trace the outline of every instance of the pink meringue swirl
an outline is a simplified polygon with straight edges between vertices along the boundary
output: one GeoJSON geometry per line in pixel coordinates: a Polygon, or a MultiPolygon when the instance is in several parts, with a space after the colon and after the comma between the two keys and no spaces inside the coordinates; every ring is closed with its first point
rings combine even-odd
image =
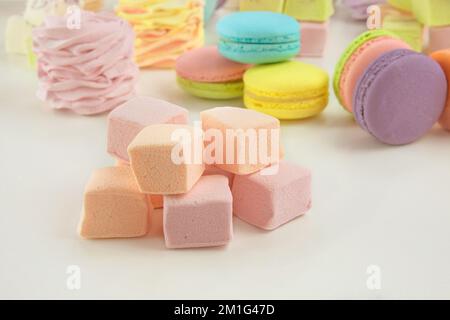
{"type": "Polygon", "coordinates": [[[96,13],[81,11],[80,29],[71,29],[67,27],[66,17],[48,16],[42,26],[33,29],[33,48],[38,58],[38,73],[39,83],[37,93],[38,98],[48,103],[53,109],[69,109],[79,114],[86,115],[101,113],[112,109],[124,102],[134,95],[138,72],[138,68],[133,61],[133,49],[135,37],[132,29],[127,22],[111,14],[105,13],[96,13]]]}

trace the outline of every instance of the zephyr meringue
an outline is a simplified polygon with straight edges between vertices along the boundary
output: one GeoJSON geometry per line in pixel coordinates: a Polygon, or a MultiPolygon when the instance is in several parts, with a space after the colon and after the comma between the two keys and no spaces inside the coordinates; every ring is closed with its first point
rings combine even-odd
{"type": "Polygon", "coordinates": [[[175,60],[183,53],[194,48],[201,47],[204,41],[203,18],[203,2],[199,0],[120,0],[116,8],[116,12],[118,16],[126,20],[132,25],[136,35],[135,50],[135,60],[139,67],[168,68],[173,68],[175,64],[175,60]]]}
{"type": "Polygon", "coordinates": [[[79,114],[87,115],[101,113],[112,109],[124,102],[134,95],[138,72],[138,68],[132,60],[133,54],[134,33],[127,22],[110,14],[79,11],[79,25],[69,21],[67,17],[48,16],[42,25],[33,30],[33,47],[37,56],[39,84],[37,96],[55,109],[69,109],[79,114]]]}

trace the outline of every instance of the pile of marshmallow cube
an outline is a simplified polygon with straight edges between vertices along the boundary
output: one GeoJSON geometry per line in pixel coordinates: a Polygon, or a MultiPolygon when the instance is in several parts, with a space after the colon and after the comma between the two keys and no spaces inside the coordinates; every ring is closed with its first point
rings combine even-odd
{"type": "Polygon", "coordinates": [[[247,223],[266,230],[272,230],[307,212],[311,206],[311,175],[309,170],[281,159],[279,143],[279,119],[252,110],[233,107],[218,107],[201,112],[201,125],[188,125],[188,110],[168,102],[148,97],[138,96],[128,101],[111,112],[108,117],[108,152],[118,160],[116,166],[99,169],[93,173],[85,189],[83,208],[79,229],[80,236],[87,239],[104,238],[136,237],[145,236],[154,220],[155,209],[163,208],[163,229],[166,246],[170,248],[189,248],[226,245],[233,237],[233,214],[247,223]],[[259,157],[254,161],[251,147],[256,141],[259,157]],[[240,134],[252,131],[257,134],[244,136],[245,144],[239,144],[240,134]],[[180,137],[184,135],[190,137],[188,145],[180,137]],[[262,158],[263,151],[271,155],[262,158]]]}

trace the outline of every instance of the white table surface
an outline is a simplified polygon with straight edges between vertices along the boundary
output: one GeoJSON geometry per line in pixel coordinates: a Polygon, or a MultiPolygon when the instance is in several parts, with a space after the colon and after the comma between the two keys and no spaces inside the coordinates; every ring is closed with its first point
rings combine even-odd
{"type": "MultiPolygon", "coordinates": [[[[23,2],[1,0],[0,5],[1,52],[0,57],[0,298],[61,298],[65,299],[94,298],[188,298],[193,299],[240,298],[450,298],[450,134],[436,127],[420,141],[404,147],[391,147],[380,144],[357,126],[349,115],[343,111],[332,94],[329,106],[322,115],[309,120],[282,122],[282,139],[286,152],[286,158],[310,168],[313,173],[313,208],[308,214],[272,232],[264,232],[236,219],[234,239],[228,247],[193,250],[166,250],[161,234],[155,233],[140,239],[88,241],[79,239],[76,229],[80,214],[84,186],[93,169],[114,164],[113,160],[106,152],[106,115],[83,117],[68,113],[48,110],[35,98],[36,76],[22,57],[4,55],[3,37],[6,17],[23,9],[23,2]],[[70,265],[79,266],[81,273],[81,289],[68,290],[66,269],[70,265]],[[371,291],[367,285],[367,267],[377,265],[381,273],[381,289],[371,291]]],[[[224,102],[201,100],[187,95],[176,86],[173,71],[142,71],[139,93],[165,99],[190,109],[193,121],[197,119],[200,110],[223,105],[243,106],[240,100],[224,102]]],[[[338,57],[352,38],[364,30],[365,25],[351,21],[345,12],[338,10],[331,23],[331,36],[324,59],[304,59],[332,72],[338,57]]],[[[208,27],[208,42],[214,41],[214,27],[208,27]]]]}

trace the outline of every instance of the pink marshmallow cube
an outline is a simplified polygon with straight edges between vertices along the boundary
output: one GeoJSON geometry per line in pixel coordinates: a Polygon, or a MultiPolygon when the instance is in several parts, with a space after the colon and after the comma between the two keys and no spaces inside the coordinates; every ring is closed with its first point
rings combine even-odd
{"type": "Polygon", "coordinates": [[[429,27],[428,30],[428,43],[427,52],[431,53],[432,52],[444,49],[450,48],[450,26],[445,26],[441,27],[429,27]]]}
{"type": "Polygon", "coordinates": [[[165,240],[167,248],[189,248],[200,247],[219,246],[227,244],[232,238],[233,229],[232,224],[232,197],[227,178],[220,175],[213,175],[209,176],[203,176],[189,192],[185,194],[164,196],[163,223],[165,240]]]}
{"type": "Polygon", "coordinates": [[[273,175],[263,175],[260,173],[242,176],[236,175],[233,184],[232,192],[233,196],[233,209],[234,215],[247,222],[257,227],[267,230],[272,230],[307,212],[311,206],[311,175],[309,170],[282,160],[278,165],[278,172],[274,166],[273,175]]]}
{"type": "Polygon", "coordinates": [[[129,157],[127,151],[128,146],[138,133],[146,126],[154,124],[188,124],[188,111],[181,107],[162,100],[143,96],[138,96],[126,102],[111,112],[108,116],[108,136],[107,149],[108,153],[125,162],[129,162],[129,157]]]}
{"type": "Polygon", "coordinates": [[[307,57],[319,57],[323,56],[325,49],[328,36],[328,22],[321,23],[307,22],[299,22],[301,31],[301,48],[298,56],[307,57]]]}

